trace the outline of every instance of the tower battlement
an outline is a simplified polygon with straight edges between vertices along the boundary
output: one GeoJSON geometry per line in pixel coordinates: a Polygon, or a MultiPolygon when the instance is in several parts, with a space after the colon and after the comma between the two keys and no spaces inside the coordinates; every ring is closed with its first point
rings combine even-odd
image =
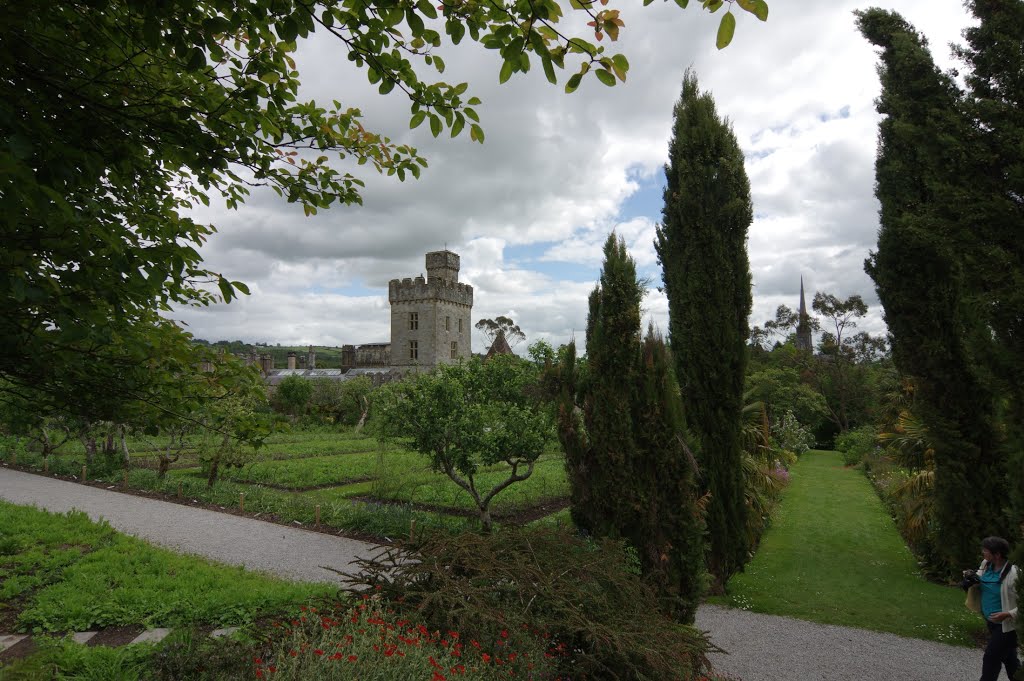
{"type": "Polygon", "coordinates": [[[444,280],[426,280],[421,276],[416,278],[392,279],[389,283],[389,302],[393,304],[399,302],[415,302],[431,300],[437,300],[462,305],[473,306],[473,287],[467,284],[459,283],[448,283],[444,280]]]}

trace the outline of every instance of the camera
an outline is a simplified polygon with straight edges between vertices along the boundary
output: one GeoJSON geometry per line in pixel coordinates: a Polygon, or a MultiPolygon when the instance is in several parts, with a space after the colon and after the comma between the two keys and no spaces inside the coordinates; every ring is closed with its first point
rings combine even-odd
{"type": "Polygon", "coordinates": [[[980,582],[979,578],[974,570],[965,570],[963,573],[963,578],[960,584],[960,588],[966,591],[972,586],[980,582]]]}

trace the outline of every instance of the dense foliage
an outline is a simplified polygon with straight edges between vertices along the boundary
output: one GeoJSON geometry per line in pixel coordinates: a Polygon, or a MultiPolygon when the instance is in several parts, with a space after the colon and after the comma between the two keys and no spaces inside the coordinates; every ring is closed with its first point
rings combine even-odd
{"type": "Polygon", "coordinates": [[[744,530],[747,508],[743,501],[740,423],[749,332],[748,319],[752,305],[750,268],[746,250],[747,231],[754,216],[743,154],[729,124],[719,116],[710,93],[700,92],[695,74],[687,72],[674,114],[673,136],[670,144],[662,222],[657,232],[656,246],[668,298],[670,338],[686,423],[698,443],[702,488],[710,494],[706,514],[709,542],[708,565],[720,588],[749,559],[744,530]]]}
{"type": "Polygon", "coordinates": [[[702,523],[695,501],[694,465],[668,350],[652,329],[642,342],[640,336],[640,304],[644,290],[623,241],[611,234],[604,247],[605,258],[599,283],[591,295],[587,331],[587,359],[582,367],[577,362],[573,342],[559,364],[558,430],[566,457],[566,467],[572,491],[572,517],[579,528],[595,536],[626,540],[637,551],[642,570],[661,598],[663,610],[683,621],[691,622],[704,585],[702,523]]]}
{"type": "Polygon", "coordinates": [[[551,655],[562,677],[636,680],[693,679],[708,669],[706,654],[710,646],[704,634],[693,627],[680,625],[659,613],[659,595],[641,580],[626,543],[604,539],[592,542],[557,530],[505,530],[493,535],[430,536],[413,542],[403,542],[373,558],[361,561],[355,585],[378,592],[392,602],[398,601],[431,631],[472,632],[484,650],[518,646],[538,635],[548,642],[551,655]]]}
{"type": "Polygon", "coordinates": [[[924,39],[898,14],[876,9],[858,13],[859,28],[869,41],[882,48],[880,72],[883,90],[877,106],[885,117],[880,124],[876,193],[882,206],[878,248],[865,266],[876,284],[892,339],[893,358],[902,374],[913,378],[917,386],[916,407],[934,442],[935,515],[945,567],[952,572],[976,561],[980,539],[995,534],[1012,536],[1007,504],[1006,440],[1000,435],[1000,405],[1005,394],[1012,405],[1020,386],[1009,392],[999,384],[993,361],[1021,362],[1012,328],[1002,326],[1018,294],[1004,295],[990,281],[990,265],[1021,273],[1015,250],[1021,226],[1020,214],[993,223],[984,217],[994,203],[1013,205],[1012,188],[981,171],[990,161],[983,152],[994,133],[963,112],[962,97],[952,76],[938,71],[924,39]],[[980,171],[987,182],[974,182],[980,171]]]}

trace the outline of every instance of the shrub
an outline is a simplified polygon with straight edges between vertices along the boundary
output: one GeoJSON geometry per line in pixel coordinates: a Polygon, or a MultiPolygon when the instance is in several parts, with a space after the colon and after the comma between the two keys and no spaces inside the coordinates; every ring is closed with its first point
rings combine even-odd
{"type": "Polygon", "coordinates": [[[691,679],[709,669],[706,653],[711,647],[703,631],[677,623],[660,613],[664,610],[654,591],[636,575],[635,558],[631,560],[622,541],[587,541],[563,531],[546,527],[523,530],[508,528],[492,535],[434,535],[390,547],[374,558],[360,561],[360,573],[349,576],[357,587],[374,589],[391,602],[399,602],[431,631],[470,632],[484,648],[493,648],[514,632],[539,632],[569,654],[558,659],[558,673],[576,678],[657,679],[691,679]]]}
{"type": "Polygon", "coordinates": [[[852,466],[860,464],[866,455],[874,451],[878,446],[878,430],[872,426],[863,426],[837,435],[835,439],[835,447],[841,454],[846,465],[852,466]]]}
{"type": "Polygon", "coordinates": [[[786,453],[791,453],[797,457],[808,451],[814,443],[814,437],[807,428],[801,425],[792,412],[787,410],[782,416],[773,421],[771,429],[773,448],[779,459],[788,466],[786,453]]]}

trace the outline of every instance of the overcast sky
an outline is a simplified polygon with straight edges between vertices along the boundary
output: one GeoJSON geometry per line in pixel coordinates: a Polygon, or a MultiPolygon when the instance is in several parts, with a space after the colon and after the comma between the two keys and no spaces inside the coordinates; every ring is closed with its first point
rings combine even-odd
{"type": "MultiPolygon", "coordinates": [[[[843,0],[771,0],[767,24],[735,8],[738,24],[733,44],[721,52],[713,46],[719,16],[657,0],[646,9],[637,1],[617,4],[626,24],[618,42],[607,49],[625,52],[631,64],[627,82],[611,89],[590,78],[573,95],[547,83],[540,68],[498,85],[498,55],[468,43],[444,50],[446,82],[469,81],[486,134],[486,144],[430,136],[427,125],[408,131],[409,103],[394,93],[382,98],[349,63],[340,45],[323,35],[306,42],[298,54],[305,96],[362,108],[369,128],[416,146],[431,164],[418,181],[368,176],[363,206],[336,207],[311,218],[270,192],[258,192],[237,212],[214,207],[197,215],[220,230],[201,250],[209,268],[249,284],[251,295],[228,305],[175,313],[197,338],[290,344],[337,345],[389,341],[388,280],[424,273],[424,253],[446,247],[462,255],[460,280],[475,286],[472,320],[506,314],[520,324],[530,342],[543,338],[556,345],[575,337],[583,341],[588,297],[599,273],[602,244],[612,229],[622,235],[651,287],[644,304],[646,317],[667,330],[667,301],[656,289],[662,279],[652,242],[661,213],[664,170],[675,104],[686,67],[694,67],[702,89],[712,92],[720,113],[729,118],[746,157],[755,213],[748,246],[754,285],[751,325],[761,325],[781,303],[796,308],[801,274],[808,293],[862,294],[872,310],[862,329],[884,331],[876,294],[862,264],[876,240],[878,224],[873,175],[878,117],[873,104],[879,90],[875,51],[855,31],[853,11],[873,4],[843,0]]],[[[888,0],[927,37],[939,65],[952,66],[948,48],[970,19],[957,0],[888,0]]],[[[484,351],[477,336],[472,350],[484,351]]]]}

